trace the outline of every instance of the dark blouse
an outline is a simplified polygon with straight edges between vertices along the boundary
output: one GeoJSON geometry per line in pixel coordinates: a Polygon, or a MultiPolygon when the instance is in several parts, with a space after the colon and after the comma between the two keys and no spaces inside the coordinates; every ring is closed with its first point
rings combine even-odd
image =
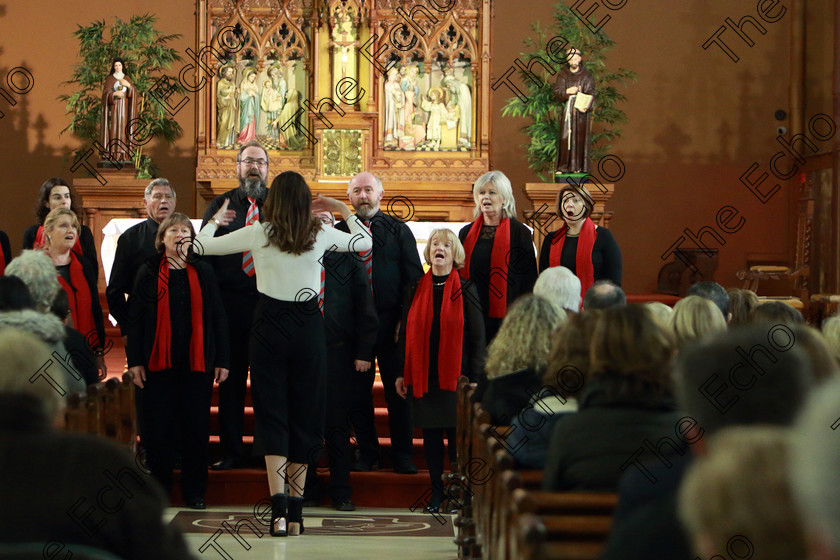
{"type": "MultiPolygon", "coordinates": [[[[621,287],[622,280],[622,259],[620,250],[610,230],[597,225],[596,232],[596,238],[592,252],[592,259],[595,281],[606,279],[621,287]]],[[[567,236],[561,253],[561,265],[567,268],[576,274],[576,256],[578,237],[567,236]]],[[[551,232],[545,238],[540,253],[540,272],[548,268],[552,241],[557,232],[551,232]]]]}
{"type": "Polygon", "coordinates": [[[190,371],[189,351],[191,332],[191,317],[190,294],[187,271],[183,269],[170,269],[168,286],[169,292],[170,320],[172,339],[171,343],[172,361],[173,369],[181,371],[190,371]]]}
{"type": "Polygon", "coordinates": [[[438,365],[438,356],[440,337],[440,315],[445,284],[448,276],[441,276],[433,275],[433,318],[430,330],[429,364],[428,371],[428,388],[439,388],[438,365]]]}
{"type": "Polygon", "coordinates": [[[68,284],[72,286],[71,278],[70,273],[70,264],[66,264],[64,265],[56,265],[55,268],[58,273],[68,284]]]}

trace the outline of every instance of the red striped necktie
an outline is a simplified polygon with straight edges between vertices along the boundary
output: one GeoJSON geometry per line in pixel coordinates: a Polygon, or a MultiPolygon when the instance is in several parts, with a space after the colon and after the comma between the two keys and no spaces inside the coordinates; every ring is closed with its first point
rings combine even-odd
{"type": "MultiPolygon", "coordinates": [[[[371,292],[373,294],[372,264],[372,257],[373,249],[371,246],[371,249],[363,252],[358,252],[363,261],[368,278],[371,292]]],[[[370,231],[370,225],[369,221],[363,221],[363,223],[370,231]]]]}
{"type": "Polygon", "coordinates": [[[325,281],[325,268],[322,263],[322,266],[320,272],[320,288],[318,294],[318,305],[322,315],[324,315],[324,303],[325,281]]]}
{"type": "MultiPolygon", "coordinates": [[[[259,211],[256,200],[250,197],[248,197],[250,204],[246,217],[246,226],[255,224],[259,222],[259,211]]],[[[251,251],[246,251],[243,254],[242,270],[249,276],[253,277],[255,273],[253,255],[251,251]]]]}

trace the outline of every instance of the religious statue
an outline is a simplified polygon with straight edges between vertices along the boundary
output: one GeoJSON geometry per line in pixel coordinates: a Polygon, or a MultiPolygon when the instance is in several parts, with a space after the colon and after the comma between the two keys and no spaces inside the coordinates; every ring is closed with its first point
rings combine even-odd
{"type": "Polygon", "coordinates": [[[237,140],[240,144],[244,144],[248,142],[256,139],[256,124],[258,108],[259,108],[258,89],[256,82],[257,75],[256,70],[252,68],[245,72],[245,76],[240,84],[240,132],[237,140]]]}
{"type": "Polygon", "coordinates": [[[280,74],[280,69],[274,65],[268,72],[269,79],[264,81],[260,104],[261,109],[265,112],[268,126],[268,135],[274,139],[278,139],[280,135],[278,125],[276,122],[285,104],[285,97],[287,89],[286,84],[286,80],[280,74]]]}
{"type": "Polygon", "coordinates": [[[392,67],[388,72],[388,78],[384,86],[385,92],[384,100],[385,104],[384,133],[384,146],[387,148],[396,148],[399,138],[402,134],[404,121],[400,121],[400,116],[404,108],[405,100],[403,92],[399,81],[400,75],[398,70],[392,67]]]}
{"type": "Polygon", "coordinates": [[[454,75],[450,74],[443,78],[442,85],[447,88],[451,95],[448,105],[451,109],[457,105],[459,117],[459,131],[458,140],[459,146],[469,147],[471,144],[471,123],[472,117],[471,90],[468,84],[462,79],[456,78],[454,75]]]}
{"type": "Polygon", "coordinates": [[[334,93],[339,91],[338,83],[345,78],[357,79],[356,50],[360,45],[356,30],[353,25],[352,8],[341,9],[337,4],[334,12],[333,27],[329,46],[333,48],[333,54],[332,89],[334,93]]]}
{"type": "Polygon", "coordinates": [[[237,100],[235,78],[235,68],[231,66],[224,66],[221,72],[221,78],[218,82],[217,87],[217,146],[222,149],[233,149],[235,140],[237,100]]]}
{"type": "Polygon", "coordinates": [[[442,131],[442,123],[446,118],[448,114],[448,110],[442,101],[443,95],[442,89],[435,87],[428,91],[428,100],[424,99],[420,107],[425,111],[429,112],[429,118],[426,129],[426,137],[429,147],[435,149],[439,149],[441,145],[442,131]]]}
{"type": "MultiPolygon", "coordinates": [[[[405,98],[403,119],[404,123],[404,136],[413,137],[413,144],[418,144],[426,138],[425,130],[422,123],[422,119],[418,119],[419,115],[417,115],[418,99],[420,95],[420,89],[417,81],[417,77],[419,70],[416,65],[410,65],[405,69],[405,75],[401,82],[401,88],[405,98]],[[420,120],[419,124],[416,120],[420,120]]],[[[408,140],[409,144],[412,140],[408,140]]]]}
{"type": "Polygon", "coordinates": [[[297,140],[300,134],[299,125],[300,92],[292,86],[287,90],[285,104],[279,117],[275,122],[278,127],[281,131],[281,135],[278,138],[282,147],[292,149],[299,149],[303,143],[297,140]],[[281,128],[291,121],[293,122],[284,130],[281,128]]]}
{"type": "Polygon", "coordinates": [[[107,150],[110,159],[121,161],[131,161],[130,145],[126,128],[129,123],[136,118],[137,97],[135,89],[125,75],[125,62],[122,58],[118,57],[113,59],[109,75],[106,79],[102,97],[103,103],[101,125],[102,146],[107,150]]]}
{"type": "Polygon", "coordinates": [[[556,163],[556,173],[566,174],[577,173],[590,173],[590,143],[591,139],[590,122],[590,110],[595,99],[595,83],[592,75],[581,62],[581,51],[572,47],[567,54],[568,67],[560,71],[554,87],[554,94],[561,101],[565,103],[556,163]]]}

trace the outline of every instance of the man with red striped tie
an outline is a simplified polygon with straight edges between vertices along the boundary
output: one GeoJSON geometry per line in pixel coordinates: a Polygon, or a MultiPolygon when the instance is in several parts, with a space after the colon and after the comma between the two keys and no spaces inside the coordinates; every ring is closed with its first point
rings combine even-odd
{"type": "MultiPolygon", "coordinates": [[[[372,254],[367,253],[358,255],[365,266],[379,319],[379,328],[375,350],[375,354],[387,401],[394,471],[403,474],[416,474],[417,469],[413,462],[413,430],[408,402],[396,393],[395,380],[402,375],[402,361],[397,343],[397,337],[402,316],[402,304],[406,286],[424,275],[415,239],[411,231],[403,221],[379,210],[384,191],[381,181],[371,173],[364,172],[353,177],[348,186],[348,196],[358,216],[369,225],[373,238],[372,254]]],[[[376,469],[379,461],[379,449],[371,393],[375,375],[372,367],[368,372],[358,372],[356,379],[368,397],[367,402],[355,411],[352,418],[359,447],[359,458],[355,470],[366,471],[376,469]]],[[[335,228],[348,232],[346,224],[342,221],[335,228]]]]}
{"type": "MultiPolygon", "coordinates": [[[[247,252],[230,255],[206,257],[215,270],[230,329],[230,371],[227,382],[219,385],[219,407],[220,441],[224,457],[212,466],[212,470],[224,470],[244,466],[245,451],[242,439],[243,433],[245,399],[249,364],[248,359],[249,335],[253,314],[258,297],[252,254],[247,252]]],[[[266,149],[258,141],[251,141],[241,147],[236,159],[236,167],[239,186],[215,198],[208,207],[204,215],[202,227],[217,213],[225,200],[230,199],[228,210],[233,210],[236,214],[229,226],[219,226],[214,236],[219,236],[260,221],[260,213],[267,194],[267,182],[269,159],[266,149]]]]}

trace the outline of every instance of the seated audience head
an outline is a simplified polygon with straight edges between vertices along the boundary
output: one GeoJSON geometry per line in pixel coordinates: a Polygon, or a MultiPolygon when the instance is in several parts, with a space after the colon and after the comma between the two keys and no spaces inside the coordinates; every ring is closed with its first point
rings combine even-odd
{"type": "Polygon", "coordinates": [[[722,431],[709,446],[707,455],[699,458],[689,468],[681,485],[679,495],[679,514],[694,543],[695,552],[703,558],[752,558],[755,551],[761,560],[803,560],[808,557],[804,527],[795,504],[789,474],[792,440],[789,428],[761,426],[727,428],[722,431]]]}
{"type": "Polygon", "coordinates": [[[795,337],[796,345],[802,348],[808,355],[810,359],[812,376],[816,384],[821,384],[837,376],[840,371],[832,353],[822,333],[812,327],[803,324],[790,327],[795,337]]]}
{"type": "Polygon", "coordinates": [[[476,218],[486,211],[493,208],[490,202],[501,205],[500,218],[510,218],[516,216],[515,201],[510,180],[503,172],[497,170],[487,172],[476,180],[473,189],[473,196],[475,204],[474,215],[476,218]]]}
{"type": "Polygon", "coordinates": [[[50,349],[34,335],[11,328],[0,329],[0,354],[3,358],[0,362],[0,398],[18,399],[23,398],[35,399],[41,402],[44,417],[52,422],[57,420],[64,404],[64,400],[51,384],[43,381],[30,382],[30,378],[50,360],[50,349]]]}
{"type": "Polygon", "coordinates": [[[696,296],[689,296],[682,299],[675,305],[671,323],[677,342],[680,346],[687,341],[702,338],[710,334],[727,330],[727,325],[719,309],[711,300],[696,296]]]}
{"type": "Polygon", "coordinates": [[[750,312],[761,304],[755,292],[746,289],[732,288],[727,291],[729,298],[729,308],[731,313],[730,326],[738,326],[750,323],[750,312]]]}
{"type": "Polygon", "coordinates": [[[545,269],[538,277],[533,289],[533,293],[554,303],[562,309],[576,313],[580,310],[581,298],[581,284],[579,278],[566,267],[558,266],[545,269]]]}
{"type": "Polygon", "coordinates": [[[837,432],[840,407],[840,380],[834,380],[812,394],[794,428],[791,458],[791,477],[795,499],[802,514],[811,554],[810,558],[821,560],[840,560],[840,500],[837,493],[840,488],[840,443],[837,432]]]}
{"type": "Polygon", "coordinates": [[[488,380],[497,377],[525,369],[530,369],[540,374],[545,370],[554,332],[564,318],[564,312],[542,297],[530,294],[519,297],[508,310],[496,336],[488,347],[488,355],[485,369],[488,380]]]}
{"type": "Polygon", "coordinates": [[[67,324],[67,320],[71,315],[71,311],[67,294],[65,290],[59,290],[56,295],[50,308],[50,312],[58,317],[63,323],[67,324]]]}
{"type": "Polygon", "coordinates": [[[672,317],[674,312],[673,308],[661,302],[655,301],[649,301],[644,304],[654,318],[660,325],[663,329],[670,330],[672,317]]]}
{"type": "Polygon", "coordinates": [[[829,349],[836,360],[840,363],[840,317],[834,316],[823,321],[822,328],[822,332],[829,349]]]}
{"type": "Polygon", "coordinates": [[[36,209],[36,220],[38,224],[43,224],[46,217],[53,209],[60,207],[64,207],[69,209],[78,216],[82,207],[75,189],[64,179],[60,177],[53,177],[44,182],[40,188],[38,201],[36,209]]]}
{"type": "Polygon", "coordinates": [[[585,310],[604,309],[615,306],[621,306],[626,305],[626,297],[624,291],[619,286],[608,280],[598,280],[586,291],[583,306],[585,310]]]}
{"type": "Polygon", "coordinates": [[[543,380],[545,384],[558,390],[563,398],[576,397],[583,389],[590,370],[590,348],[595,327],[600,316],[600,311],[595,310],[579,313],[569,314],[568,321],[554,333],[551,351],[548,358],[548,362],[543,380]]]}
{"type": "Polygon", "coordinates": [[[671,396],[673,391],[671,379],[671,370],[674,351],[674,340],[671,334],[663,330],[644,305],[632,304],[604,309],[594,329],[590,351],[591,378],[608,382],[620,394],[630,397],[671,396]]]}
{"type": "Polygon", "coordinates": [[[144,201],[148,216],[150,218],[159,224],[174,212],[177,201],[177,196],[174,189],[166,178],[156,178],[149,183],[145,189],[144,194],[144,201]]]}
{"type": "MultiPolygon", "coordinates": [[[[5,276],[0,276],[0,311],[19,311],[25,309],[34,309],[34,303],[29,290],[23,280],[15,276],[5,276]]],[[[62,289],[60,293],[64,293],[62,289]]]]}
{"type": "Polygon", "coordinates": [[[5,272],[6,276],[14,276],[20,278],[26,285],[32,297],[36,310],[43,312],[47,312],[52,304],[56,293],[61,288],[57,278],[56,270],[52,261],[43,251],[24,250],[21,255],[12,260],[6,268],[5,272]]]}
{"type": "Polygon", "coordinates": [[[689,287],[687,294],[688,296],[695,295],[710,300],[716,305],[723,315],[724,319],[728,323],[731,317],[730,310],[730,303],[729,296],[725,289],[718,283],[711,281],[703,281],[696,283],[689,287]]]}
{"type": "Polygon", "coordinates": [[[791,326],[804,324],[804,318],[798,310],[780,301],[769,301],[760,305],[753,310],[750,315],[750,322],[757,324],[782,324],[791,326]]]}
{"type": "Polygon", "coordinates": [[[463,267],[465,260],[465,250],[457,235],[451,230],[447,228],[440,228],[432,231],[428,237],[428,241],[424,249],[424,258],[427,264],[432,265],[433,256],[431,252],[432,243],[435,239],[440,243],[444,244],[449,243],[453,252],[453,268],[457,270],[463,267]]]}
{"type": "Polygon", "coordinates": [[[784,325],[752,325],[737,328],[686,344],[679,353],[675,370],[676,393],[681,410],[696,420],[709,436],[726,427],[738,425],[765,424],[790,426],[813,384],[810,360],[806,352],[796,345],[796,336],[790,328],[784,325]]]}

